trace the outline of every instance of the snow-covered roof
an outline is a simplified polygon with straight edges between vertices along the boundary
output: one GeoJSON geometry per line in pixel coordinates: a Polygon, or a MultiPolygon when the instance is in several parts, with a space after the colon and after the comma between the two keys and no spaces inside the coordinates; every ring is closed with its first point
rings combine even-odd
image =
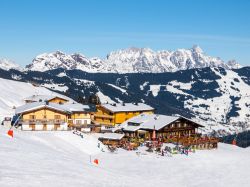
{"type": "Polygon", "coordinates": [[[42,108],[48,108],[63,112],[69,112],[64,106],[56,103],[52,103],[40,102],[31,102],[33,103],[28,103],[19,107],[16,108],[15,113],[18,114],[19,114],[35,110],[42,108]]]}
{"type": "Polygon", "coordinates": [[[37,102],[42,101],[42,102],[51,100],[55,98],[60,98],[67,101],[71,102],[75,102],[70,98],[59,94],[57,95],[58,94],[55,94],[51,95],[33,95],[29,97],[23,99],[26,101],[30,101],[37,102]]]}
{"type": "Polygon", "coordinates": [[[62,105],[68,110],[72,112],[76,112],[89,111],[95,111],[95,107],[92,106],[94,105],[85,105],[78,103],[66,103],[62,105]]]}
{"type": "MultiPolygon", "coordinates": [[[[139,115],[134,117],[124,122],[116,129],[114,130],[122,129],[126,131],[136,131],[140,129],[159,130],[177,120],[181,119],[185,119],[191,121],[191,120],[185,118],[180,116],[171,116],[155,114],[141,114],[139,115]]],[[[198,125],[202,127],[201,125],[197,124],[198,125]]]]}
{"type": "Polygon", "coordinates": [[[112,112],[126,112],[133,111],[131,112],[138,111],[148,111],[153,110],[155,109],[150,106],[143,103],[136,103],[138,104],[132,103],[123,103],[125,104],[119,103],[115,103],[117,104],[104,104],[101,106],[112,112]]]}
{"type": "Polygon", "coordinates": [[[100,134],[99,137],[99,139],[104,139],[117,140],[121,140],[124,136],[124,134],[114,133],[103,133],[105,134],[100,134]]]}
{"type": "Polygon", "coordinates": [[[16,108],[15,113],[18,114],[19,114],[35,110],[46,107],[47,108],[53,109],[59,111],[69,113],[76,112],[91,111],[92,107],[88,105],[83,105],[78,103],[72,104],[73,103],[59,104],[55,103],[37,102],[31,102],[33,103],[28,103],[19,107],[16,108]]]}

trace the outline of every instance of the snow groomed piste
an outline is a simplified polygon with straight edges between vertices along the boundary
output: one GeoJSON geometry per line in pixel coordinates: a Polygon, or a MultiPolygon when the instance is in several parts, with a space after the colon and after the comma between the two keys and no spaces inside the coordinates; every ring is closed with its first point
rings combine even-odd
{"type": "Polygon", "coordinates": [[[222,184],[226,186],[248,186],[250,181],[248,172],[250,163],[249,157],[250,153],[250,149],[243,149],[236,146],[223,144],[219,144],[219,149],[215,150],[197,150],[195,154],[191,153],[187,156],[180,154],[176,154],[171,157],[161,155],[147,152],[145,147],[140,147],[135,151],[126,151],[122,149],[118,149],[115,153],[111,153],[106,149],[104,153],[98,146],[99,142],[95,136],[83,134],[83,138],[70,132],[25,132],[14,129],[14,138],[9,138],[7,134],[9,129],[2,126],[0,128],[0,158],[5,159],[0,165],[1,176],[0,181],[0,186],[106,186],[147,186],[195,186],[199,185],[206,186],[221,186],[222,184]],[[94,159],[98,159],[98,165],[93,163],[94,159]],[[90,164],[90,153],[92,156],[92,161],[90,164]]]}

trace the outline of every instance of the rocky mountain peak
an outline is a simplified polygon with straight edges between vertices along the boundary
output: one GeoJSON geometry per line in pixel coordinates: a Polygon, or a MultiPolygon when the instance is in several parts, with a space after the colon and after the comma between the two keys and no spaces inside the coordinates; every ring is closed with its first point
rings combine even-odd
{"type": "Polygon", "coordinates": [[[196,45],[194,45],[191,49],[192,52],[198,53],[202,54],[200,53],[204,53],[200,46],[196,45]]]}
{"type": "Polygon", "coordinates": [[[0,69],[8,70],[13,69],[15,69],[21,71],[24,69],[19,65],[14,62],[14,61],[7,59],[0,59],[0,69]]]}
{"type": "Polygon", "coordinates": [[[140,48],[132,47],[115,51],[110,52],[105,59],[101,59],[97,57],[93,58],[89,58],[79,53],[75,53],[71,55],[68,55],[60,51],[57,51],[53,53],[46,53],[38,56],[33,60],[32,64],[28,65],[27,69],[31,70],[42,71],[59,68],[72,69],[78,69],[89,72],[101,72],[106,73],[110,72],[115,73],[151,73],[172,72],[180,70],[191,69],[195,68],[216,67],[222,67],[228,69],[240,67],[238,63],[234,61],[230,61],[229,63],[225,63],[224,61],[219,58],[206,55],[203,51],[198,45],[194,45],[191,49],[179,49],[175,51],[169,51],[165,50],[161,51],[154,51],[149,48],[140,48]]]}

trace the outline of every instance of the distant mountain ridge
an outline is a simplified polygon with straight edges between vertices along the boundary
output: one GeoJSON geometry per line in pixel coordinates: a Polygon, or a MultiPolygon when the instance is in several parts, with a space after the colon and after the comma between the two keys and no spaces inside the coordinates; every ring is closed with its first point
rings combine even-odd
{"type": "Polygon", "coordinates": [[[218,57],[212,57],[205,54],[202,49],[198,46],[194,46],[190,49],[179,49],[175,51],[169,51],[165,50],[161,51],[154,51],[148,48],[135,48],[135,47],[114,51],[108,54],[105,59],[101,59],[97,57],[93,58],[88,58],[81,54],[76,53],[71,55],[66,54],[60,51],[58,51],[51,53],[46,53],[39,55],[33,59],[32,63],[26,66],[26,70],[37,71],[46,71],[61,68],[68,70],[78,69],[86,72],[95,73],[99,72],[104,73],[153,73],[174,72],[179,70],[183,70],[196,68],[215,67],[221,67],[227,69],[237,69],[241,67],[236,61],[232,60],[226,63],[218,57]]]}
{"type": "Polygon", "coordinates": [[[6,70],[15,69],[21,71],[24,69],[19,65],[12,61],[8,59],[0,59],[0,69],[6,70]]]}

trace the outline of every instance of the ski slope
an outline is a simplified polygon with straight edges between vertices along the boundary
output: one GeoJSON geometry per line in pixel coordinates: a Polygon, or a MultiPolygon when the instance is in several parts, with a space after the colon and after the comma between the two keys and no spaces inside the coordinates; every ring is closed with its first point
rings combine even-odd
{"type": "Polygon", "coordinates": [[[10,138],[6,135],[7,129],[0,125],[0,186],[6,187],[33,186],[44,187],[89,186],[97,187],[101,186],[110,187],[119,186],[123,187],[132,186],[142,186],[146,187],[157,186],[161,187],[170,186],[178,187],[195,186],[207,186],[212,187],[223,186],[238,186],[245,187],[249,186],[250,180],[249,170],[250,162],[250,149],[246,149],[224,144],[219,144],[219,149],[207,151],[198,151],[187,156],[183,155],[175,155],[172,157],[164,157],[151,153],[146,152],[144,148],[140,148],[140,155],[133,151],[120,150],[116,153],[103,152],[97,147],[98,142],[94,135],[86,135],[82,138],[69,131],[65,132],[26,132],[14,130],[14,139],[10,138]],[[96,158],[99,159],[99,166],[90,162],[90,154],[92,161],[96,158]]]}
{"type": "Polygon", "coordinates": [[[14,108],[24,104],[24,98],[34,95],[56,95],[60,96],[60,94],[51,91],[46,88],[42,87],[36,87],[29,83],[4,79],[0,78],[0,91],[1,89],[0,98],[0,120],[1,122],[3,117],[9,117],[13,116],[14,112],[14,108]]]}

